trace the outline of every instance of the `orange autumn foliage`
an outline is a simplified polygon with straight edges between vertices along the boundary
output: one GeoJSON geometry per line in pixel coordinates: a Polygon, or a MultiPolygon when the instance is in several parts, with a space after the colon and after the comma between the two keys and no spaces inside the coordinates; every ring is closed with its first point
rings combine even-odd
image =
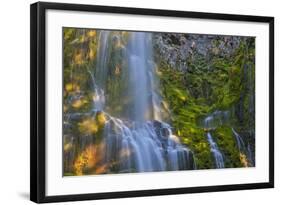
{"type": "Polygon", "coordinates": [[[67,83],[65,86],[65,91],[70,92],[76,91],[80,91],[80,86],[78,84],[74,83],[67,83]]]}
{"type": "Polygon", "coordinates": [[[83,53],[81,49],[80,51],[75,54],[73,59],[75,64],[78,65],[79,65],[83,64],[84,60],[83,62],[83,53]]]}
{"type": "Polygon", "coordinates": [[[94,59],[96,55],[96,51],[92,49],[90,49],[88,53],[88,57],[91,61],[92,60],[94,59]]]}
{"type": "Polygon", "coordinates": [[[83,104],[83,101],[79,99],[77,100],[76,100],[72,103],[72,107],[76,108],[80,108],[83,104]]]}
{"type": "Polygon", "coordinates": [[[96,35],[96,30],[89,30],[87,34],[88,37],[95,37],[96,35]]]}
{"type": "Polygon", "coordinates": [[[248,165],[248,161],[246,155],[240,152],[239,157],[240,157],[240,161],[244,167],[250,167],[248,165]]]}
{"type": "Polygon", "coordinates": [[[102,157],[101,152],[104,148],[104,144],[100,143],[102,144],[96,145],[89,145],[76,159],[74,163],[74,169],[75,175],[83,175],[85,170],[91,170],[90,173],[93,174],[95,173],[96,174],[104,173],[107,169],[107,165],[105,164],[100,165],[102,157]]]}
{"type": "Polygon", "coordinates": [[[97,133],[99,128],[97,123],[95,119],[91,118],[87,118],[89,119],[86,119],[79,123],[78,124],[80,132],[87,134],[95,134],[97,133]]]}

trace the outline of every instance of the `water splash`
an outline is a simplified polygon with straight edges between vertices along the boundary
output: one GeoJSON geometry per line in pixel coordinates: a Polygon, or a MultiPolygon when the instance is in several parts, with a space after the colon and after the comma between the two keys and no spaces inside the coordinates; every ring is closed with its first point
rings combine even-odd
{"type": "Polygon", "coordinates": [[[193,153],[187,148],[181,145],[178,138],[172,134],[170,126],[164,123],[158,121],[134,122],[128,122],[128,125],[120,119],[112,117],[108,115],[109,119],[106,123],[104,131],[104,143],[106,146],[104,152],[104,163],[110,163],[113,161],[118,162],[117,165],[118,172],[149,172],[154,171],[177,170],[195,169],[195,166],[193,157],[193,153]]]}
{"type": "Polygon", "coordinates": [[[105,103],[105,99],[104,90],[97,87],[93,89],[95,90],[94,91],[93,100],[94,108],[98,110],[103,110],[104,108],[105,103]]]}

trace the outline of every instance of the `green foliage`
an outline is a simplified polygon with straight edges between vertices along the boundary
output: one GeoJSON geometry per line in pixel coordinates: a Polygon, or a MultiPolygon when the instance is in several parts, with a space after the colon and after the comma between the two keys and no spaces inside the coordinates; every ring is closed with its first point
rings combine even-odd
{"type": "Polygon", "coordinates": [[[208,107],[203,105],[199,101],[203,99],[195,99],[190,95],[188,90],[184,86],[184,73],[171,68],[164,64],[163,63],[160,72],[160,80],[162,91],[165,101],[167,101],[169,105],[170,110],[172,113],[171,120],[173,125],[175,129],[175,133],[181,138],[182,143],[186,144],[190,148],[191,148],[195,155],[195,161],[197,168],[202,169],[206,169],[212,167],[212,158],[209,145],[206,140],[203,129],[197,125],[197,119],[202,116],[206,115],[208,112],[208,107]]]}
{"type": "Polygon", "coordinates": [[[202,55],[195,53],[188,59],[187,63],[188,67],[188,71],[182,71],[174,67],[169,66],[161,56],[158,56],[160,75],[161,91],[165,101],[168,103],[171,113],[170,119],[175,129],[175,133],[180,137],[182,142],[188,146],[194,152],[197,169],[214,168],[214,164],[212,155],[210,151],[210,147],[207,141],[206,134],[201,125],[202,119],[215,110],[228,110],[232,112],[233,108],[236,108],[235,112],[230,123],[223,125],[212,131],[216,141],[225,158],[225,167],[242,167],[240,160],[239,153],[230,126],[238,127],[242,130],[246,130],[253,129],[253,125],[248,126],[253,120],[253,112],[251,119],[250,109],[254,104],[250,105],[251,95],[254,89],[253,85],[254,79],[254,41],[249,42],[241,40],[240,45],[232,56],[223,57],[219,55],[213,55],[207,59],[202,55]],[[239,123],[239,118],[236,114],[242,111],[244,112],[243,123],[239,123]],[[237,108],[236,107],[240,102],[241,106],[237,108]]]}
{"type": "Polygon", "coordinates": [[[236,142],[232,132],[231,127],[227,126],[221,126],[217,128],[212,132],[212,135],[215,139],[217,143],[220,148],[220,150],[224,153],[225,157],[225,167],[232,168],[238,167],[242,167],[242,165],[240,161],[240,154],[236,144],[236,142]]]}

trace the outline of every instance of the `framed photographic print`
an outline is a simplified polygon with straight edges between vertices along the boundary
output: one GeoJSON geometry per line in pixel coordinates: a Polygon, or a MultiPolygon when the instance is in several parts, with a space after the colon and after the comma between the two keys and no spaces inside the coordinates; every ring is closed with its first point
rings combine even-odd
{"type": "Polygon", "coordinates": [[[264,188],[274,188],[274,17],[268,17],[163,10],[40,2],[31,5],[31,179],[31,200],[38,203],[128,197],[264,188]]]}

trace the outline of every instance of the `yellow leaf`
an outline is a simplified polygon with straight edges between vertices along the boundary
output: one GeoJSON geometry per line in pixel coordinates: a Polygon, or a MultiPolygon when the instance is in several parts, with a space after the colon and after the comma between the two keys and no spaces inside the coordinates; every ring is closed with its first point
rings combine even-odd
{"type": "Polygon", "coordinates": [[[94,50],[92,49],[91,48],[88,54],[89,59],[92,60],[94,59],[96,54],[94,50]]]}
{"type": "Polygon", "coordinates": [[[82,43],[86,41],[86,39],[84,35],[81,35],[79,38],[79,42],[82,43]]]}
{"type": "Polygon", "coordinates": [[[80,90],[80,86],[74,83],[68,83],[65,85],[65,89],[67,92],[78,91],[80,90]]]}
{"type": "Polygon", "coordinates": [[[68,142],[70,143],[66,143],[64,146],[64,151],[67,152],[72,148],[72,143],[68,142]]]}
{"type": "Polygon", "coordinates": [[[78,52],[78,53],[74,55],[74,63],[78,65],[84,64],[83,63],[83,58],[82,51],[78,52]]]}
{"type": "Polygon", "coordinates": [[[96,120],[99,126],[104,126],[104,125],[106,121],[106,117],[104,113],[105,112],[97,112],[96,116],[96,120]]]}
{"type": "Polygon", "coordinates": [[[98,173],[103,173],[106,171],[107,167],[107,165],[105,164],[101,166],[98,166],[102,159],[102,154],[101,154],[104,149],[104,144],[103,143],[96,145],[92,144],[88,146],[83,150],[81,154],[78,155],[74,163],[74,169],[75,175],[81,175],[85,174],[83,173],[85,169],[92,169],[97,170],[93,173],[100,174],[98,173]]]}
{"type": "Polygon", "coordinates": [[[73,84],[71,83],[69,83],[65,85],[65,87],[66,91],[71,92],[73,89],[73,84]]]}
{"type": "Polygon", "coordinates": [[[95,120],[91,118],[87,119],[78,124],[79,126],[79,130],[84,133],[89,134],[94,134],[98,132],[98,126],[95,120]]]}
{"type": "Polygon", "coordinates": [[[96,31],[94,30],[90,30],[89,32],[88,30],[87,36],[90,37],[95,37],[96,35],[96,31]]]}
{"type": "Polygon", "coordinates": [[[248,161],[246,155],[240,152],[239,154],[240,160],[240,161],[244,167],[248,167],[248,161]]]}
{"type": "Polygon", "coordinates": [[[79,108],[84,104],[82,100],[78,99],[79,100],[75,100],[72,104],[72,107],[77,108],[75,109],[79,108]]]}

